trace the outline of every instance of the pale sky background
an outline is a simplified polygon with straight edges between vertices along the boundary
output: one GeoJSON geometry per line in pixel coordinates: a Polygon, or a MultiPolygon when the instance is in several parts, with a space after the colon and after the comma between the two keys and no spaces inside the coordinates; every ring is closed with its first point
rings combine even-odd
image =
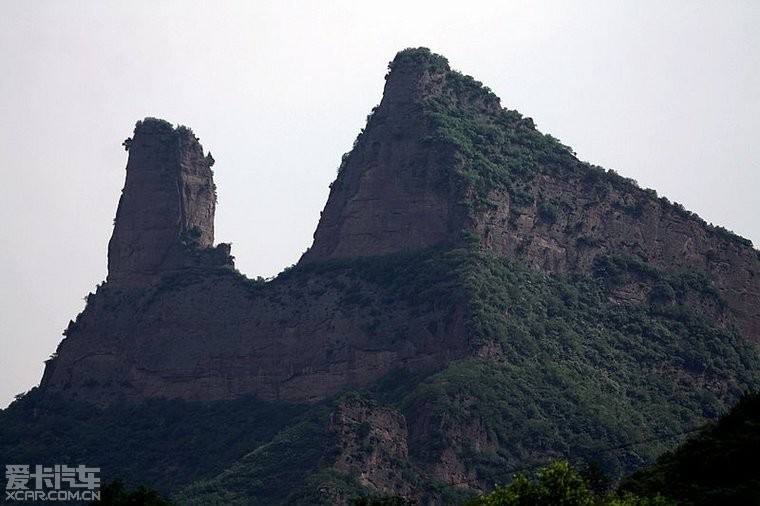
{"type": "Polygon", "coordinates": [[[39,382],[45,359],[56,350],[63,329],[84,307],[83,297],[106,277],[107,245],[124,177],[127,154],[120,145],[138,120],[150,115],[191,127],[217,161],[214,167],[219,197],[216,220],[216,242],[232,242],[238,268],[250,277],[271,276],[297,261],[310,242],[342,154],[349,150],[372,107],[380,101],[388,62],[402,48],[424,46],[449,58],[451,66],[482,81],[501,97],[503,105],[533,118],[540,129],[574,148],[581,159],[612,169],[684,205],[709,221],[726,227],[760,244],[759,208],[760,164],[760,3],[756,1],[440,1],[362,1],[0,0],[0,176],[0,214],[3,222],[0,261],[0,408],[39,382]]]}

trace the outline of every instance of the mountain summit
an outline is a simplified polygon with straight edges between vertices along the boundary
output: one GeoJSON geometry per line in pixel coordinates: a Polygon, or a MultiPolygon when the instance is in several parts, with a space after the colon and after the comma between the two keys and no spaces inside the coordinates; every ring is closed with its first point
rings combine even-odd
{"type": "Polygon", "coordinates": [[[172,493],[180,503],[345,504],[354,496],[404,495],[428,504],[450,504],[510,479],[514,471],[560,457],[576,460],[593,454],[614,477],[651,462],[697,424],[716,417],[748,390],[760,387],[760,256],[751,243],[614,173],[578,160],[570,148],[537,130],[532,120],[500,106],[499,98],[475,79],[450,69],[445,58],[420,47],[401,51],[389,65],[384,96],[342,163],[309,250],[296,265],[269,281],[248,279],[234,269],[228,245],[213,246],[214,189],[210,158],[189,129],[150,118],[138,123],[128,147],[127,177],[109,247],[109,277],[87,300],[87,307],[68,327],[55,355],[47,363],[40,387],[10,407],[0,425],[33,422],[24,437],[51,433],[47,420],[73,429],[41,449],[34,439],[0,437],[0,450],[20,461],[51,462],[78,449],[89,464],[172,493]],[[127,462],[118,459],[124,444],[134,449],[127,462]]]}
{"type": "MultiPolygon", "coordinates": [[[[300,262],[376,255],[437,246],[462,244],[463,238],[475,239],[481,247],[508,258],[519,258],[533,268],[552,273],[592,270],[599,256],[614,253],[659,269],[691,269],[710,277],[731,315],[748,338],[760,346],[760,258],[749,241],[706,223],[692,213],[649,190],[640,189],[634,181],[578,160],[570,148],[536,129],[531,119],[501,107],[499,99],[478,81],[450,69],[446,59],[423,48],[402,50],[390,64],[383,100],[369,117],[351,152],[345,155],[310,248],[300,262]]],[[[620,296],[646,300],[647,292],[641,287],[628,286],[620,296]]],[[[706,302],[708,313],[721,319],[713,302],[706,302]]]]}
{"type": "Polygon", "coordinates": [[[451,72],[445,58],[423,51],[401,52],[389,66],[383,99],[369,117],[366,127],[358,137],[351,152],[345,155],[315,234],[313,246],[304,254],[302,262],[313,262],[336,258],[346,258],[409,251],[461,241],[463,232],[473,225],[465,203],[467,196],[455,180],[456,174],[451,165],[454,152],[449,146],[443,146],[436,139],[437,127],[430,113],[430,101],[445,97],[457,106],[474,108],[485,115],[499,114],[500,108],[496,97],[457,87],[451,76],[460,76],[451,72]]]}

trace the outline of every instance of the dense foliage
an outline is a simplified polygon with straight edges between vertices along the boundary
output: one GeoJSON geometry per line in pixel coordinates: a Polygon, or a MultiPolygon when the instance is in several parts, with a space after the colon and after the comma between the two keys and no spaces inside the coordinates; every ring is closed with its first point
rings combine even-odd
{"type": "Polygon", "coordinates": [[[760,461],[757,457],[760,452],[760,393],[744,396],[736,406],[716,423],[709,426],[674,451],[665,453],[652,467],[639,471],[622,483],[621,489],[648,496],[659,494],[676,499],[679,504],[688,505],[743,504],[757,504],[760,500],[760,461]]]}
{"type": "Polygon", "coordinates": [[[179,400],[154,399],[138,404],[116,404],[104,409],[82,403],[68,402],[45,396],[35,389],[0,413],[0,453],[2,463],[87,465],[101,468],[100,478],[105,482],[120,478],[125,486],[146,485],[164,492],[172,491],[203,476],[219,472],[257,446],[270,440],[277,431],[305,409],[298,406],[267,403],[249,399],[208,403],[192,403],[179,400]]]}
{"type": "Polygon", "coordinates": [[[451,70],[446,76],[450,85],[458,92],[454,95],[437,95],[426,98],[424,102],[424,112],[431,126],[432,134],[421,141],[431,144],[439,156],[439,163],[449,167],[461,192],[467,194],[469,189],[475,190],[468,201],[476,205],[484,205],[490,191],[496,187],[506,188],[518,205],[528,205],[534,201],[526,187],[541,167],[553,169],[560,174],[559,167],[572,168],[581,164],[573,157],[571,150],[549,135],[544,135],[535,129],[532,120],[523,117],[518,112],[500,108],[497,96],[472,78],[451,70]]]}
{"type": "MultiPolygon", "coordinates": [[[[422,416],[423,409],[434,412],[443,426],[452,421],[457,426],[485,427],[493,450],[476,452],[469,448],[460,448],[462,457],[473,467],[478,478],[495,483],[504,481],[512,462],[529,463],[555,456],[594,457],[603,463],[607,471],[617,475],[650,461],[705,419],[726,410],[747,388],[757,385],[758,353],[737,334],[722,328],[684,304],[664,309],[655,304],[644,306],[621,305],[608,301],[604,279],[551,277],[523,268],[517,264],[483,254],[466,270],[466,287],[472,292],[471,337],[473,347],[483,346],[490,351],[456,363],[418,383],[400,402],[409,419],[422,416]]],[[[437,448],[457,446],[443,431],[409,450],[421,460],[436,455],[437,448]]]]}
{"type": "MultiPolygon", "coordinates": [[[[631,276],[640,277],[643,266],[615,257],[600,260],[594,276],[551,277],[490,255],[469,250],[432,251],[296,267],[287,276],[340,276],[354,306],[374,303],[364,294],[380,290],[388,300],[406,301],[424,311],[427,304],[452,304],[466,294],[470,310],[470,339],[474,357],[450,364],[446,369],[428,376],[393,374],[364,393],[402,411],[410,421],[432,418],[430,437],[410,442],[410,455],[420,470],[439,457],[443,448],[455,448],[462,460],[474,473],[476,482],[496,484],[508,480],[515,463],[540,463],[559,456],[600,460],[606,471],[616,476],[647,463],[682,439],[695,426],[726,409],[746,389],[757,384],[757,353],[734,332],[720,327],[688,306],[686,295],[691,291],[713,293],[710,283],[690,273],[665,275],[653,269],[646,270],[654,286],[661,282],[675,285],[673,303],[665,308],[658,300],[639,306],[611,303],[607,292],[631,276]],[[485,427],[491,448],[485,451],[457,444],[458,435],[446,430],[448,425],[485,427]],[[483,347],[494,350],[492,357],[477,352],[483,347]]],[[[432,496],[458,497],[458,488],[438,485],[421,470],[418,485],[432,496]]],[[[359,492],[355,485],[336,485],[359,492]]],[[[332,482],[334,475],[321,475],[332,482]]]]}
{"type": "Polygon", "coordinates": [[[118,479],[102,485],[100,489],[100,499],[91,503],[93,505],[122,506],[174,506],[174,503],[165,498],[157,491],[141,485],[133,490],[127,490],[122,480],[118,479]]]}
{"type": "MultiPolygon", "coordinates": [[[[656,191],[649,189],[641,190],[635,180],[621,176],[617,172],[579,161],[571,148],[549,134],[543,134],[536,128],[532,119],[523,117],[518,111],[502,108],[499,99],[489,88],[470,76],[450,69],[446,58],[433,53],[427,48],[409,48],[399,53],[394,61],[389,64],[389,71],[403,64],[412,64],[443,76],[447,93],[433,94],[423,99],[422,108],[432,133],[420,141],[431,146],[438,155],[438,163],[449,170],[461,195],[466,196],[463,203],[482,208],[487,207],[490,192],[496,188],[505,189],[517,207],[528,206],[536,202],[537,195],[532,183],[537,174],[543,173],[561,181],[573,176],[595,184],[594,191],[605,195],[610,188],[634,197],[634,203],[626,205],[628,213],[639,217],[646,203],[657,203],[675,214],[694,221],[721,238],[751,247],[752,242],[722,227],[709,224],[680,204],[662,197],[658,200],[656,191]]],[[[543,212],[548,210],[544,202],[543,212]]]]}
{"type": "Polygon", "coordinates": [[[584,477],[565,461],[556,461],[538,470],[533,479],[522,473],[516,475],[509,485],[500,487],[489,493],[467,502],[465,506],[524,506],[551,505],[574,506],[668,506],[677,504],[660,496],[649,498],[643,498],[630,493],[622,495],[611,493],[600,494],[594,493],[584,477]]]}

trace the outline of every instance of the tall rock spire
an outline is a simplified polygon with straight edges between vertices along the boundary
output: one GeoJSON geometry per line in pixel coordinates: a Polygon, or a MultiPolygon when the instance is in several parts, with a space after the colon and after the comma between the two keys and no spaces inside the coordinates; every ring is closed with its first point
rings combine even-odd
{"type": "Polygon", "coordinates": [[[124,284],[141,284],[160,275],[188,267],[231,262],[228,244],[212,249],[214,238],[214,219],[216,196],[210,157],[204,156],[202,147],[191,130],[181,126],[175,129],[167,121],[148,118],[136,124],[133,138],[124,142],[129,152],[126,180],[116,215],[113,234],[109,244],[108,281],[124,284]]]}

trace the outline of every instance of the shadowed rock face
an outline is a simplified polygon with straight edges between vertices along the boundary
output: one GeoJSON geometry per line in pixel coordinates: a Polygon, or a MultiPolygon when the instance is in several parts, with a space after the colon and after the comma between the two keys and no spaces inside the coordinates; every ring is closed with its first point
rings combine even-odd
{"type": "MultiPolygon", "coordinates": [[[[390,495],[409,497],[415,492],[408,482],[403,479],[402,474],[397,472],[397,463],[408,460],[407,433],[406,420],[402,414],[389,408],[373,406],[357,401],[348,400],[338,405],[330,416],[326,430],[336,441],[335,447],[340,449],[335,456],[325,456],[327,461],[334,457],[332,468],[343,474],[349,474],[352,468],[357,468],[362,470],[358,481],[363,485],[390,495]]],[[[348,502],[346,497],[331,497],[331,504],[343,504],[348,502]]]]}
{"type": "Polygon", "coordinates": [[[697,217],[622,178],[605,175],[574,157],[567,147],[540,134],[529,118],[514,119],[514,113],[501,108],[499,100],[475,82],[451,71],[445,58],[419,50],[403,51],[391,63],[383,97],[351,151],[344,159],[315,233],[312,247],[302,257],[301,264],[339,258],[366,257],[433,246],[460,244],[464,236],[476,237],[481,246],[506,257],[521,259],[534,268],[555,274],[571,271],[589,272],[600,255],[625,254],[665,270],[691,270],[705,273],[718,289],[726,308],[720,316],[708,307],[707,312],[723,322],[727,314],[750,341],[760,345],[760,254],[741,238],[717,232],[697,217]],[[472,184],[462,184],[461,173],[483,175],[482,162],[496,159],[496,164],[522,164],[522,172],[512,171],[510,183],[493,182],[480,197],[472,184]],[[433,119],[440,111],[440,104],[445,104],[449,124],[463,133],[457,122],[463,119],[476,126],[468,147],[433,119]],[[528,150],[521,147],[533,143],[528,150]]]}
{"type": "MultiPolygon", "coordinates": [[[[126,180],[116,215],[113,234],[109,244],[108,281],[124,285],[142,284],[157,277],[188,267],[205,263],[210,255],[201,252],[212,247],[214,239],[214,217],[216,198],[212,172],[201,146],[191,130],[184,127],[174,128],[165,121],[149,118],[138,123],[129,145],[129,156],[126,180]]],[[[226,263],[224,252],[219,250],[216,259],[226,263]]]]}
{"type": "Polygon", "coordinates": [[[352,385],[366,385],[394,369],[429,370],[441,363],[462,356],[466,347],[462,309],[453,306],[422,313],[404,301],[380,302],[391,298],[388,293],[340,271],[328,275],[280,279],[258,286],[227,268],[184,271],[148,286],[122,287],[108,282],[88,298],[87,308],[69,327],[54,360],[48,362],[42,384],[49,391],[103,405],[122,399],[137,401],[158,397],[209,400],[251,395],[267,400],[311,402],[329,397],[352,385]],[[345,286],[356,286],[354,298],[374,301],[370,304],[351,303],[345,292],[345,286]]]}

